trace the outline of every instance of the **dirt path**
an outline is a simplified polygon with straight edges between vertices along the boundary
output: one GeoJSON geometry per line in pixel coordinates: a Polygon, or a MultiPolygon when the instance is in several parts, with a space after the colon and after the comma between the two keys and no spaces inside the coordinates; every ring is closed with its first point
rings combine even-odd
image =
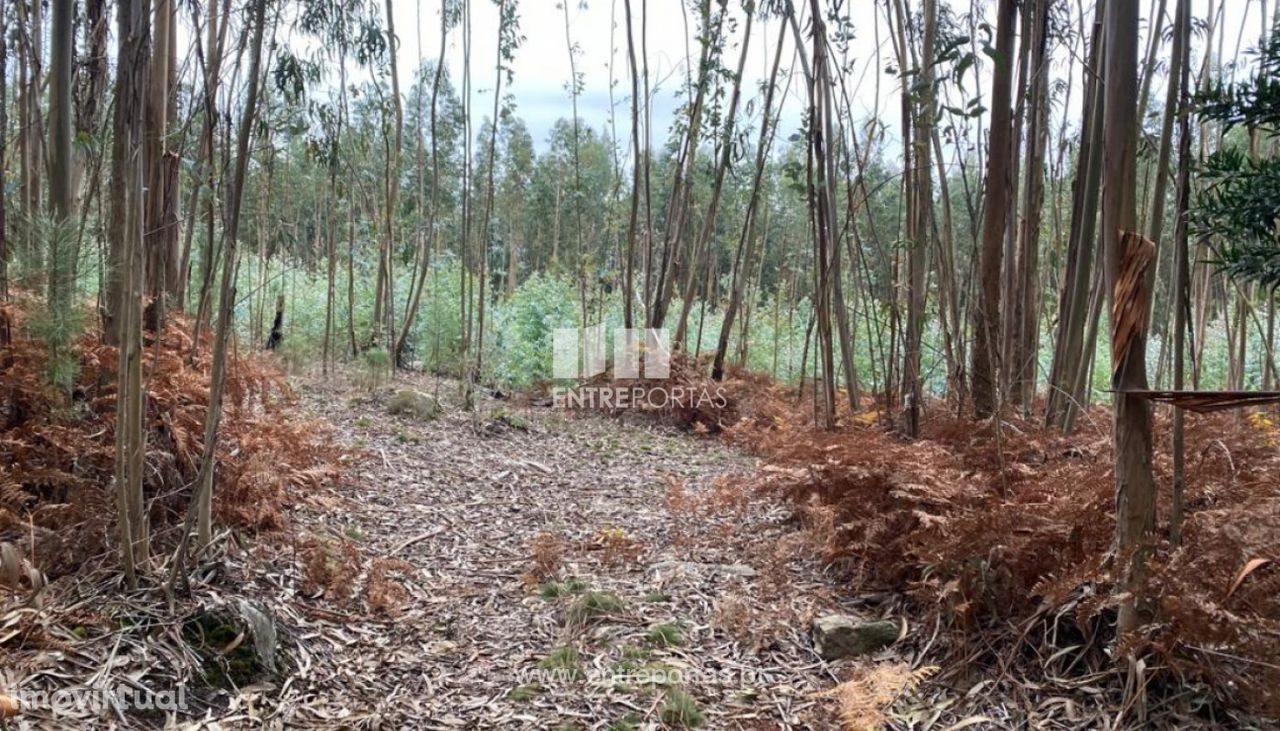
{"type": "Polygon", "coordinates": [[[328,383],[301,386],[305,408],[333,422],[345,440],[369,454],[334,496],[320,495],[293,516],[306,552],[322,545],[337,566],[348,544],[363,556],[359,577],[340,577],[328,595],[309,590],[298,559],[263,578],[289,596],[282,623],[296,629],[295,668],[279,686],[260,688],[262,709],[254,711],[255,688],[239,699],[248,716],[291,727],[624,729],[692,725],[700,720],[705,728],[828,728],[829,703],[811,696],[832,684],[832,677],[810,648],[806,627],[816,607],[833,601],[817,567],[792,561],[797,534],[779,507],[736,499],[733,489],[713,489],[713,478],[750,469],[751,461],[714,440],[648,424],[570,415],[546,408],[515,409],[505,402],[488,401],[474,415],[452,408],[456,387],[427,380],[394,386],[440,394],[447,407],[437,419],[388,416],[389,387],[372,398],[328,383]],[[390,567],[392,615],[372,608],[367,569],[380,557],[407,561],[390,567]]]}

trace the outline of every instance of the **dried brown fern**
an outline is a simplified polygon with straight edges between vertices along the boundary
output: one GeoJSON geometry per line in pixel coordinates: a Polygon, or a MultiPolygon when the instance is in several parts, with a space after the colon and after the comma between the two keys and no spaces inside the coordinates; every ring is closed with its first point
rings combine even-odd
{"type": "MultiPolygon", "coordinates": [[[[110,488],[114,471],[115,387],[116,350],[89,331],[76,345],[81,367],[71,403],[44,383],[45,347],[22,329],[24,308],[44,306],[40,302],[21,299],[5,307],[15,325],[12,341],[0,349],[0,463],[0,539],[22,544],[24,555],[30,555],[34,537],[39,568],[53,577],[75,571],[92,557],[110,554],[114,510],[110,488]]],[[[271,361],[251,353],[237,358],[227,373],[229,385],[239,396],[224,418],[217,445],[216,517],[226,524],[258,530],[280,528],[285,522],[284,508],[301,492],[337,478],[340,450],[319,425],[288,419],[293,397],[283,375],[271,361]]],[[[204,335],[194,357],[192,333],[181,315],[175,314],[162,334],[149,340],[145,362],[147,451],[144,490],[152,510],[148,517],[159,538],[172,534],[164,529],[182,517],[201,457],[203,427],[209,392],[209,335],[204,335]]]]}
{"type": "MultiPolygon", "coordinates": [[[[908,443],[878,426],[876,417],[845,416],[837,432],[818,431],[794,393],[783,403],[766,399],[767,414],[749,412],[726,435],[766,460],[750,485],[756,492],[789,498],[811,537],[810,549],[838,568],[858,589],[898,591],[914,599],[921,610],[937,613],[946,631],[935,647],[956,657],[1027,657],[1025,672],[1035,675],[1037,659],[1076,656],[1059,654],[1071,641],[1096,649],[1112,644],[1113,579],[1108,568],[1114,527],[1109,420],[1103,412],[1086,415],[1078,432],[1067,437],[1033,422],[1005,419],[999,440],[992,421],[979,424],[943,413],[926,421],[920,440],[908,443]]],[[[1152,557],[1148,591],[1154,618],[1132,647],[1160,657],[1149,667],[1166,667],[1182,678],[1207,682],[1225,702],[1280,715],[1280,667],[1280,558],[1274,537],[1280,532],[1280,430],[1269,418],[1216,415],[1188,419],[1187,517],[1182,547],[1175,548],[1160,540],[1152,557]],[[1237,582],[1249,562],[1262,562],[1237,582]]],[[[1167,454],[1156,453],[1156,480],[1168,481],[1172,467],[1167,454]]],[[[1055,663],[1064,672],[1086,673],[1098,666],[1092,661],[1055,663]]],[[[1156,418],[1157,443],[1167,443],[1168,418],[1156,418]]]]}
{"type": "Polygon", "coordinates": [[[310,594],[322,593],[328,600],[345,601],[354,594],[356,581],[361,569],[361,556],[358,548],[352,541],[328,539],[311,536],[300,543],[298,552],[302,560],[303,576],[303,591],[310,594]]]}
{"type": "Polygon", "coordinates": [[[398,559],[383,558],[374,561],[370,568],[365,593],[371,609],[386,615],[394,617],[399,615],[409,597],[409,593],[404,584],[404,578],[412,575],[416,568],[411,563],[398,559]]]}
{"type": "Polygon", "coordinates": [[[898,699],[912,692],[923,682],[937,671],[937,667],[928,666],[913,670],[906,664],[895,663],[855,667],[849,679],[830,689],[816,695],[820,697],[833,699],[837,704],[839,717],[843,728],[847,731],[875,731],[881,728],[889,721],[888,710],[898,699]]]}

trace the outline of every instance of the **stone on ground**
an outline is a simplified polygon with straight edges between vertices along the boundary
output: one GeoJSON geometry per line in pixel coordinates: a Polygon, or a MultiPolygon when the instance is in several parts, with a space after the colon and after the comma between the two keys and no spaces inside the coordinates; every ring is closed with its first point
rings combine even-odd
{"type": "Polygon", "coordinates": [[[817,618],[813,623],[812,631],[815,650],[824,659],[830,661],[848,657],[856,657],[871,653],[893,644],[898,638],[900,626],[892,620],[860,621],[846,615],[833,614],[817,618]]]}
{"type": "Polygon", "coordinates": [[[443,410],[439,401],[434,397],[412,389],[403,389],[394,394],[387,403],[387,410],[388,414],[407,416],[417,420],[432,420],[439,416],[443,410]]]}

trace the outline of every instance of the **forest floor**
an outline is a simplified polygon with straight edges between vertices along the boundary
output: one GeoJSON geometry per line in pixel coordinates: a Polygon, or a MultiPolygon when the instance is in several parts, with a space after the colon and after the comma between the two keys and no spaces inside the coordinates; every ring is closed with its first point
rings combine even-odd
{"type": "Polygon", "coordinates": [[[283,553],[255,591],[296,627],[293,669],[281,684],[244,691],[222,721],[249,720],[294,727],[624,729],[695,724],[713,728],[834,728],[834,703],[816,695],[836,684],[834,671],[811,649],[810,621],[817,612],[838,608],[857,615],[875,614],[867,605],[840,607],[835,587],[796,545],[803,537],[785,505],[773,500],[717,500],[755,462],[720,442],[657,425],[484,399],[473,413],[456,409],[457,383],[423,378],[363,391],[311,378],[299,384],[304,409],[333,423],[342,441],[364,454],[337,489],[313,496],[291,516],[298,541],[337,556],[360,554],[347,573],[330,571],[329,591],[306,587],[305,570],[283,553]],[[433,419],[388,415],[388,398],[404,387],[439,396],[445,410],[433,419]],[[369,581],[370,564],[392,579],[369,581]]]}

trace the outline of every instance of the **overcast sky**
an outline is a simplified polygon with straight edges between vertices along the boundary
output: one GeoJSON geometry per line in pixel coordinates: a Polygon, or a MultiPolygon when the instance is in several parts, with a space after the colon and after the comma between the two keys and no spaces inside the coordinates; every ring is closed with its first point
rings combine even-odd
{"type": "MultiPolygon", "coordinates": [[[[508,90],[514,98],[517,113],[527,124],[537,146],[542,147],[555,120],[572,116],[569,88],[571,70],[563,5],[557,0],[519,0],[519,22],[523,41],[515,56],[513,83],[508,90]]],[[[569,0],[568,34],[577,48],[575,62],[584,82],[578,100],[579,118],[599,130],[609,127],[611,62],[617,133],[621,140],[629,139],[630,79],[628,74],[623,0],[569,0]]],[[[676,106],[686,73],[686,51],[697,56],[698,48],[694,39],[696,17],[682,15],[680,0],[649,0],[648,52],[653,101],[654,144],[662,142],[676,106]]],[[[473,118],[478,122],[492,114],[498,6],[490,0],[472,0],[472,31],[473,118]]],[[[398,59],[402,69],[416,68],[420,57],[432,61],[438,52],[439,3],[428,0],[422,3],[398,2],[395,6],[395,21],[401,44],[398,59]]],[[[756,22],[752,30],[744,98],[753,94],[759,81],[766,77],[778,34],[778,21],[756,22]]],[[[450,34],[448,65],[459,87],[463,53],[463,27],[456,27],[450,34]]],[[[729,67],[737,63],[743,26],[740,4],[734,0],[739,23],[724,61],[729,67]]],[[[641,0],[632,0],[638,45],[641,0]]],[[[791,106],[795,107],[803,87],[793,83],[791,106]]],[[[783,66],[792,66],[789,54],[783,66]]]]}
{"type": "MultiPolygon", "coordinates": [[[[514,97],[517,114],[525,120],[539,150],[544,148],[548,132],[556,120],[572,116],[568,86],[571,75],[564,11],[559,0],[518,0],[520,30],[524,40],[515,55],[513,83],[507,91],[514,97]]],[[[609,129],[611,63],[617,135],[624,146],[629,134],[630,98],[623,0],[569,0],[568,35],[577,48],[576,64],[583,77],[583,91],[578,98],[578,113],[585,123],[599,130],[609,129]]],[[[665,141],[686,72],[686,52],[693,54],[696,65],[695,15],[682,13],[681,0],[647,0],[649,25],[647,43],[653,92],[653,141],[656,146],[665,141]]],[[[842,0],[856,33],[849,50],[855,69],[849,80],[856,108],[866,117],[877,117],[894,130],[898,124],[897,79],[883,72],[893,57],[881,17],[877,28],[874,0],[842,0]],[[875,87],[879,82],[879,104],[877,109],[875,87]]],[[[438,51],[439,1],[394,1],[396,31],[400,38],[398,61],[403,79],[408,79],[420,60],[434,60],[438,51]]],[[[492,114],[498,8],[493,0],[472,0],[473,119],[477,125],[492,114]]],[[[1255,48],[1260,27],[1262,0],[1225,0],[1225,55],[1230,59],[1240,35],[1240,49],[1255,48]]],[[[754,23],[748,57],[744,105],[766,77],[779,34],[779,19],[754,23]]],[[[790,34],[784,40],[783,67],[795,75],[786,99],[781,133],[786,136],[798,126],[805,93],[790,34]]],[[[463,27],[451,30],[447,62],[459,87],[463,53],[463,27]]],[[[723,61],[732,68],[737,62],[744,25],[739,0],[729,0],[739,20],[723,61]]],[[[1152,0],[1141,0],[1144,50],[1148,31],[1152,0]]],[[[1198,20],[1206,17],[1211,0],[1193,0],[1193,14],[1198,20]]],[[[631,0],[637,37],[643,0],[631,0]]],[[[994,0],[980,1],[990,22],[994,23],[994,0]]],[[[969,1],[941,0],[960,12],[967,12],[969,1]]],[[[1154,85],[1152,107],[1159,108],[1162,96],[1156,93],[1164,80],[1159,77],[1154,85]]],[[[1062,73],[1068,58],[1062,48],[1055,73],[1062,73]]],[[[1193,63],[1199,68],[1200,48],[1197,44],[1193,63]]],[[[1169,0],[1167,13],[1170,20],[1176,0],[1169,0]]],[[[1073,95],[1073,108],[1079,103],[1079,93],[1073,95]]],[[[1076,0],[1069,0],[1075,14],[1076,0]]]]}

